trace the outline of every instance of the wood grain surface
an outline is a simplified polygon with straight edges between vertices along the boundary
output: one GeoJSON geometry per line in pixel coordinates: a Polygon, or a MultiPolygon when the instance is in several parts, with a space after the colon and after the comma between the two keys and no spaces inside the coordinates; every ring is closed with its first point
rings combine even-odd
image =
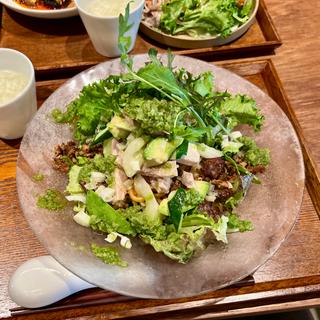
{"type": "MultiPolygon", "coordinates": [[[[35,19],[4,9],[3,12],[0,31],[0,47],[8,47],[16,49],[26,54],[32,61],[36,69],[37,73],[56,73],[63,68],[82,70],[88,67],[109,59],[102,56],[95,51],[87,35],[84,27],[79,17],[75,17],[67,20],[51,20],[35,19]]],[[[173,48],[173,52],[180,54],[189,55],[196,57],[223,59],[232,57],[253,55],[266,50],[270,52],[281,43],[278,35],[264,4],[264,0],[260,0],[260,4],[256,21],[245,35],[229,44],[218,47],[202,49],[185,50],[173,48]]],[[[135,46],[132,52],[134,54],[144,53],[149,49],[151,45],[157,48],[160,52],[164,52],[167,48],[140,33],[137,38],[135,46]]]]}
{"type": "Polygon", "coordinates": [[[284,44],[276,50],[276,55],[272,58],[280,78],[301,126],[310,149],[319,168],[320,163],[320,58],[320,36],[319,32],[320,24],[319,16],[320,12],[320,1],[314,0],[307,1],[289,0],[284,1],[272,0],[266,0],[266,4],[282,40],[284,44]]]}
{"type": "MultiPolygon", "coordinates": [[[[148,301],[143,300],[103,304],[86,308],[74,308],[67,310],[20,317],[31,319],[60,319],[65,318],[88,319],[115,319],[133,317],[140,319],[156,319],[155,313],[162,312],[160,319],[205,319],[222,318],[246,314],[252,314],[320,305],[320,266],[319,262],[320,250],[320,222],[307,191],[304,196],[300,218],[291,235],[272,259],[271,259],[254,274],[256,285],[221,290],[196,299],[182,299],[174,302],[148,301]]],[[[265,0],[266,4],[282,40],[283,44],[272,58],[308,146],[317,166],[320,166],[320,114],[319,110],[320,100],[320,40],[318,31],[320,26],[319,16],[320,4],[318,0],[303,1],[293,0],[280,1],[276,0],[265,0]]],[[[15,163],[19,145],[18,141],[0,141],[0,300],[0,317],[8,316],[8,309],[16,305],[8,299],[7,292],[8,279],[17,266],[29,258],[47,253],[40,245],[23,218],[18,204],[15,180],[15,163]]],[[[266,89],[265,79],[255,76],[260,67],[255,63],[256,69],[251,68],[251,75],[247,73],[249,80],[266,89]]],[[[55,87],[54,82],[40,84],[40,100],[46,97],[55,87]]],[[[44,47],[38,56],[46,57],[46,51],[44,47]]],[[[77,46],[77,39],[69,46],[77,46]]],[[[68,41],[68,37],[62,34],[64,41],[68,41]]],[[[3,33],[0,33],[0,42],[3,41],[3,33]]],[[[76,59],[81,60],[81,51],[76,59]]],[[[29,48],[27,38],[24,45],[29,48]]],[[[15,32],[20,34],[18,25],[15,32]]],[[[320,193],[319,189],[314,192],[320,193]]]]}
{"type": "MultiPolygon", "coordinates": [[[[318,257],[320,253],[320,240],[317,236],[317,230],[320,226],[320,222],[315,211],[307,191],[303,200],[301,216],[293,232],[275,256],[264,265],[254,274],[255,284],[232,288],[228,288],[193,298],[161,301],[155,300],[130,299],[101,290],[93,290],[85,292],[61,305],[59,303],[51,309],[37,310],[36,313],[18,309],[15,315],[24,314],[20,317],[27,319],[58,319],[62,317],[69,318],[76,316],[92,316],[98,313],[103,313],[106,319],[117,319],[130,317],[147,318],[152,317],[161,312],[161,318],[172,317],[190,319],[200,314],[211,314],[220,315],[231,309],[236,313],[240,313],[254,305],[259,305],[262,311],[266,308],[273,308],[275,301],[286,303],[292,300],[297,301],[314,299],[320,294],[320,267],[318,261],[318,257]]],[[[8,309],[16,306],[8,298],[6,288],[10,273],[22,262],[34,256],[45,254],[45,251],[34,237],[27,225],[18,205],[15,181],[15,163],[18,151],[19,141],[1,141],[0,148],[2,158],[0,176],[2,180],[0,187],[1,211],[5,216],[0,223],[0,229],[3,236],[0,241],[0,247],[9,249],[1,253],[1,257],[4,262],[0,267],[1,291],[1,304],[3,316],[8,314],[8,309]]],[[[224,63],[223,66],[243,76],[267,92],[286,110],[285,100],[281,100],[282,95],[278,89],[281,85],[278,81],[271,62],[266,61],[224,63]]],[[[64,80],[38,82],[37,92],[40,105],[46,97],[60,85],[64,80]]]]}

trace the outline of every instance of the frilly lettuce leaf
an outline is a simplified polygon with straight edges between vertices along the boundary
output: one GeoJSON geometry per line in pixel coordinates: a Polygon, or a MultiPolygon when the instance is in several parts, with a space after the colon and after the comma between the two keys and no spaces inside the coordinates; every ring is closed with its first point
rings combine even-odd
{"type": "Polygon", "coordinates": [[[144,212],[142,206],[136,205],[125,209],[119,209],[119,211],[130,223],[130,224],[136,232],[136,233],[152,237],[154,239],[165,239],[166,235],[166,228],[161,222],[161,220],[156,219],[156,220],[149,216],[144,212]]]}
{"type": "Polygon", "coordinates": [[[239,216],[234,213],[228,216],[228,232],[240,232],[251,231],[253,230],[253,226],[251,222],[252,221],[245,220],[241,220],[239,216]]]}
{"type": "Polygon", "coordinates": [[[144,242],[151,245],[155,250],[155,251],[164,253],[166,256],[181,263],[185,263],[194,255],[195,251],[204,249],[202,238],[205,232],[205,228],[198,228],[197,230],[186,233],[181,233],[173,232],[168,235],[165,240],[157,240],[149,236],[144,235],[141,237],[144,242]]]}
{"type": "Polygon", "coordinates": [[[264,121],[264,117],[258,113],[261,111],[257,108],[255,100],[245,95],[236,94],[238,95],[228,97],[221,101],[218,110],[223,116],[228,117],[228,128],[232,129],[240,124],[247,124],[253,127],[255,131],[259,131],[264,121]]]}

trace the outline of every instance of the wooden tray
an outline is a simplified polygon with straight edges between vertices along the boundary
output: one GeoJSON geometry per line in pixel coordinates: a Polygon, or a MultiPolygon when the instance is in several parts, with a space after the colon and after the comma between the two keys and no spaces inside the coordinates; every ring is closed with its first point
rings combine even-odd
{"type": "MultiPolygon", "coordinates": [[[[48,319],[68,318],[77,316],[83,319],[93,319],[92,315],[101,314],[98,319],[122,319],[126,318],[145,319],[197,319],[201,314],[201,319],[209,319],[252,314],[320,305],[320,267],[319,263],[320,247],[320,240],[318,236],[320,228],[320,221],[317,215],[320,211],[320,194],[316,192],[320,187],[320,180],[313,161],[311,158],[299,125],[284,92],[271,60],[248,60],[238,62],[218,63],[222,66],[242,76],[258,86],[272,97],[286,113],[297,131],[301,142],[305,160],[307,189],[304,196],[299,220],[290,236],[273,258],[255,272],[254,281],[247,279],[238,285],[196,297],[172,300],[147,300],[127,297],[99,289],[92,289],[85,291],[47,308],[32,310],[17,308],[8,297],[6,291],[9,276],[19,264],[32,257],[46,253],[29,228],[23,216],[18,203],[15,180],[15,165],[20,141],[0,141],[0,211],[2,215],[0,222],[0,247],[8,249],[0,251],[0,298],[0,317],[11,315],[21,315],[25,319],[48,319]]],[[[40,105],[65,79],[38,82],[37,90],[40,105]]]]}
{"type": "MultiPolygon", "coordinates": [[[[9,47],[20,51],[27,55],[32,61],[38,74],[49,73],[56,73],[61,70],[74,69],[79,71],[108,59],[100,55],[95,51],[88,37],[84,27],[79,17],[59,20],[46,20],[28,17],[3,8],[3,12],[0,16],[0,23],[2,18],[0,33],[0,47],[9,47]]],[[[246,34],[239,39],[230,44],[218,47],[200,49],[184,50],[174,49],[173,52],[181,54],[215,61],[228,58],[249,56],[261,54],[270,54],[277,46],[281,45],[281,41],[265,5],[263,0],[261,0],[255,23],[251,27],[246,34]]],[[[145,53],[151,46],[155,47],[161,52],[167,49],[161,45],[156,43],[140,33],[137,39],[133,54],[145,53]]]]}

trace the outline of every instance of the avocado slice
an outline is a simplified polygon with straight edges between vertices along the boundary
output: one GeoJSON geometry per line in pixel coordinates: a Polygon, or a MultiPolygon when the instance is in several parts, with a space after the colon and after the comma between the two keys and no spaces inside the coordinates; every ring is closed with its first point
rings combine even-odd
{"type": "Polygon", "coordinates": [[[163,215],[165,216],[169,216],[170,214],[169,210],[168,203],[174,196],[176,192],[176,190],[172,191],[171,191],[167,198],[165,198],[160,202],[158,212],[163,215]]]}
{"type": "Polygon", "coordinates": [[[156,221],[160,218],[158,214],[159,205],[154,195],[150,186],[143,177],[139,174],[134,178],[134,187],[138,195],[144,198],[145,202],[145,204],[144,213],[152,220],[156,221]]]}
{"type": "Polygon", "coordinates": [[[204,158],[209,159],[213,158],[222,157],[223,156],[223,152],[207,145],[203,143],[197,145],[197,149],[200,154],[201,157],[204,158]]]}
{"type": "Polygon", "coordinates": [[[159,205],[158,211],[161,215],[168,216],[169,216],[168,199],[169,198],[166,198],[162,200],[159,205]]]}
{"type": "Polygon", "coordinates": [[[195,181],[195,186],[194,188],[204,199],[209,191],[210,187],[210,183],[206,181],[195,181]]]}
{"type": "Polygon", "coordinates": [[[161,164],[164,163],[169,160],[172,154],[175,150],[183,142],[183,138],[177,138],[169,141],[168,139],[162,137],[158,137],[149,142],[144,151],[144,157],[147,161],[147,165],[150,166],[156,166],[161,164]]]}
{"type": "Polygon", "coordinates": [[[108,128],[112,135],[117,139],[126,138],[129,134],[129,133],[135,129],[135,126],[132,120],[128,118],[123,118],[119,116],[115,115],[108,124],[108,128]]]}
{"type": "Polygon", "coordinates": [[[71,194],[83,193],[83,190],[80,184],[79,183],[78,179],[80,171],[82,168],[82,167],[75,165],[73,165],[70,170],[68,174],[69,180],[68,184],[65,190],[71,194]]]}
{"type": "Polygon", "coordinates": [[[143,153],[142,149],[146,143],[144,139],[140,137],[136,138],[129,143],[123,155],[123,160],[122,165],[124,170],[126,174],[129,178],[133,177],[141,168],[143,161],[143,153]]]}
{"type": "Polygon", "coordinates": [[[110,155],[112,155],[112,140],[115,139],[111,137],[111,138],[104,140],[103,145],[103,153],[104,157],[106,157],[110,155]]]}

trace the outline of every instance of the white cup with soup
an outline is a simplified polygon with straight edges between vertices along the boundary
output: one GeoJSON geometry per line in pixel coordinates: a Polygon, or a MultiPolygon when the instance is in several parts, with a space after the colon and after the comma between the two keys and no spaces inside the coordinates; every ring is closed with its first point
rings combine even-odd
{"type": "Polygon", "coordinates": [[[14,139],[22,137],[26,129],[28,123],[36,112],[37,110],[37,105],[35,83],[35,75],[33,66],[30,60],[25,55],[18,51],[5,48],[0,48],[0,138],[7,139],[14,139]]]}
{"type": "Polygon", "coordinates": [[[130,1],[130,7],[129,24],[133,24],[130,30],[126,34],[126,36],[130,36],[132,41],[129,51],[133,49],[141,19],[144,5],[144,0],[84,0],[75,0],[81,18],[96,51],[103,56],[112,57],[117,57],[121,54],[118,48],[118,32],[119,24],[118,20],[121,13],[124,14],[126,6],[130,1]]]}

